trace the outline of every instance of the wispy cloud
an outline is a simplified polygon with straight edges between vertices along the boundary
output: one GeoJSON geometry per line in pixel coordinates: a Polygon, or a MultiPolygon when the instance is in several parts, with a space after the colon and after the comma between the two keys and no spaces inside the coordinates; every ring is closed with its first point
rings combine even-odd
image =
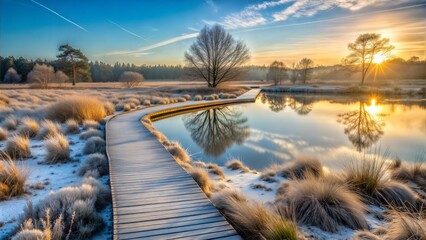
{"type": "Polygon", "coordinates": [[[188,27],[188,29],[192,31],[198,32],[201,30],[193,27],[188,27]]]}
{"type": "Polygon", "coordinates": [[[391,1],[385,0],[341,0],[335,1],[329,0],[319,1],[297,0],[277,0],[273,1],[266,1],[262,3],[246,6],[242,11],[225,16],[221,20],[216,22],[208,20],[203,20],[203,22],[209,24],[218,23],[229,29],[245,28],[268,24],[276,22],[284,21],[291,17],[310,17],[314,16],[320,12],[335,8],[346,9],[352,11],[356,11],[364,8],[368,6],[378,6],[386,4],[388,6],[393,6],[410,1],[408,0],[395,0],[391,1]],[[280,10],[276,8],[283,8],[280,10]]]}
{"type": "Polygon", "coordinates": [[[30,0],[34,3],[47,10],[61,18],[66,21],[77,27],[82,30],[87,32],[87,30],[78,24],[74,22],[63,16],[57,12],[38,2],[34,0],[30,0]]]}
{"type": "Polygon", "coordinates": [[[213,12],[218,12],[219,8],[213,0],[205,0],[205,1],[211,8],[213,12]]]}
{"type": "Polygon", "coordinates": [[[175,37],[147,46],[134,50],[114,51],[103,54],[101,54],[105,56],[120,55],[131,55],[133,56],[146,55],[146,51],[147,51],[161,47],[175,43],[181,41],[188,39],[197,37],[199,33],[190,33],[192,34],[187,34],[175,37]]]}
{"type": "Polygon", "coordinates": [[[125,32],[131,35],[141,39],[145,41],[147,41],[147,39],[129,30],[114,22],[108,19],[107,20],[107,21],[116,26],[125,32]]]}

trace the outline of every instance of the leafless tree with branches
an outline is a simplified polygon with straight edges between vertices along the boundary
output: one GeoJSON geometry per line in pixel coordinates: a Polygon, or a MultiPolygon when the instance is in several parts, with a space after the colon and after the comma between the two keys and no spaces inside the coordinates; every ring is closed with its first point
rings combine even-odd
{"type": "Polygon", "coordinates": [[[267,78],[267,80],[273,81],[275,85],[281,84],[282,81],[286,78],[287,74],[286,75],[287,69],[284,63],[283,62],[275,61],[270,65],[266,78],[267,78]]]}
{"type": "Polygon", "coordinates": [[[361,71],[361,85],[363,85],[366,77],[371,66],[375,56],[379,54],[382,55],[386,55],[390,53],[394,48],[394,46],[390,44],[390,40],[387,38],[382,38],[380,34],[372,33],[365,33],[360,35],[359,35],[355,42],[348,44],[348,48],[351,53],[343,60],[343,63],[348,66],[353,68],[357,71],[361,71]]]}
{"type": "Polygon", "coordinates": [[[143,82],[144,78],[143,75],[137,72],[129,71],[125,71],[120,75],[119,82],[122,82],[124,86],[128,88],[132,88],[138,85],[143,82]]]}
{"type": "Polygon", "coordinates": [[[245,44],[241,41],[236,41],[231,34],[227,33],[223,27],[219,25],[215,25],[211,27],[206,26],[202,29],[196,40],[185,54],[185,59],[188,66],[186,69],[186,75],[194,79],[207,81],[208,87],[213,88],[224,82],[234,80],[241,76],[244,72],[244,68],[240,67],[249,60],[250,56],[249,51],[245,44]]]}
{"type": "Polygon", "coordinates": [[[298,63],[297,67],[300,79],[304,85],[308,80],[309,80],[312,73],[313,68],[314,68],[314,61],[308,58],[304,58],[298,63]]]}

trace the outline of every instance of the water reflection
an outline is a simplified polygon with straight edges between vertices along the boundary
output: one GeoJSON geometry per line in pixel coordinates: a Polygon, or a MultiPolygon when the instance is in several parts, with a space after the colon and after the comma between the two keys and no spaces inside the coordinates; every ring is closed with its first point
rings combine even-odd
{"type": "Polygon", "coordinates": [[[229,147],[234,143],[241,145],[250,134],[249,128],[247,124],[247,118],[242,116],[242,112],[230,107],[221,107],[207,110],[186,115],[183,119],[185,127],[189,131],[194,142],[204,150],[204,154],[208,156],[214,156],[216,157],[222,155],[226,150],[229,147]]]}
{"type": "Polygon", "coordinates": [[[260,99],[263,104],[268,104],[270,109],[275,112],[279,112],[284,110],[287,106],[294,111],[300,115],[307,115],[312,111],[313,107],[314,100],[312,97],[304,96],[295,96],[293,97],[280,94],[281,95],[273,94],[261,94],[260,99]]]}
{"type": "Polygon", "coordinates": [[[345,126],[344,132],[357,151],[362,151],[362,150],[370,147],[379,140],[384,133],[383,129],[386,123],[383,120],[384,114],[380,112],[381,107],[377,105],[375,99],[372,99],[370,104],[368,105],[363,101],[359,101],[359,108],[356,110],[347,112],[343,114],[339,114],[337,121],[345,126]]]}

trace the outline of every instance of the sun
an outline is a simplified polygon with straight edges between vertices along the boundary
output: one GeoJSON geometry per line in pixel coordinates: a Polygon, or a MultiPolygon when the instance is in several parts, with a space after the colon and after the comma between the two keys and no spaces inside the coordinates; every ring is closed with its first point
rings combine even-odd
{"type": "Polygon", "coordinates": [[[373,63],[377,64],[381,64],[382,62],[386,60],[386,57],[382,54],[375,54],[373,58],[373,63]]]}

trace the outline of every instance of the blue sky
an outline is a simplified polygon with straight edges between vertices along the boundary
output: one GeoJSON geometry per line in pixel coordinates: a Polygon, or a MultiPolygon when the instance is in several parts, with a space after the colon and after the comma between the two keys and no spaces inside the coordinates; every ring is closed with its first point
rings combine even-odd
{"type": "Polygon", "coordinates": [[[244,41],[251,50],[251,64],[268,64],[276,59],[289,64],[304,57],[310,57],[318,64],[326,65],[337,63],[347,54],[346,45],[363,32],[376,32],[390,38],[395,47],[394,55],[406,58],[415,55],[425,59],[426,13],[426,0],[352,0],[322,1],[284,0],[262,1],[198,0],[173,1],[117,0],[90,1],[36,0],[0,0],[0,56],[22,56],[30,58],[41,58],[54,59],[60,44],[68,43],[86,53],[89,59],[113,63],[117,61],[138,64],[183,64],[183,55],[196,36],[199,29],[206,25],[221,24],[237,38],[244,41]]]}

